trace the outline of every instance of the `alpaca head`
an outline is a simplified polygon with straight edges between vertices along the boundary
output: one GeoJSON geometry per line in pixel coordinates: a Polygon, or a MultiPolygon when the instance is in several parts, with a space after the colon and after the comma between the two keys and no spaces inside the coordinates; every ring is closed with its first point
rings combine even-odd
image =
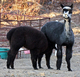
{"type": "Polygon", "coordinates": [[[70,6],[65,6],[61,4],[61,6],[63,10],[63,17],[66,19],[70,18],[71,19],[72,14],[73,4],[70,6]]]}

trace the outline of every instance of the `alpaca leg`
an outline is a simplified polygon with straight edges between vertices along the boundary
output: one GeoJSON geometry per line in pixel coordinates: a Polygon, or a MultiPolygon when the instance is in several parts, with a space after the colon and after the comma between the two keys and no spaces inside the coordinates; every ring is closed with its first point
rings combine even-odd
{"type": "Polygon", "coordinates": [[[10,69],[10,65],[11,59],[10,51],[12,50],[9,50],[8,53],[7,64],[7,68],[10,69]]]}
{"type": "Polygon", "coordinates": [[[57,63],[56,61],[57,70],[60,70],[62,61],[62,47],[60,46],[58,46],[57,55],[57,63]]]}
{"type": "Polygon", "coordinates": [[[10,65],[12,69],[14,69],[14,60],[15,60],[16,55],[19,52],[14,50],[14,52],[12,50],[9,50],[9,52],[8,52],[8,58],[7,58],[7,68],[9,69],[10,68],[10,65]],[[12,51],[12,52],[11,52],[12,51]],[[13,53],[12,52],[13,52],[13,53]]]}
{"type": "Polygon", "coordinates": [[[32,63],[34,69],[37,70],[38,69],[37,66],[37,56],[34,52],[36,51],[32,51],[30,50],[31,55],[31,59],[32,63]]]}
{"type": "Polygon", "coordinates": [[[11,68],[14,69],[14,62],[16,55],[14,55],[11,60],[11,68]]]}
{"type": "Polygon", "coordinates": [[[66,47],[66,59],[68,71],[72,71],[70,65],[70,60],[72,56],[72,47],[66,47]]]}
{"type": "Polygon", "coordinates": [[[8,55],[7,62],[7,68],[10,69],[10,65],[13,70],[14,68],[13,57],[13,55],[8,55]]]}
{"type": "Polygon", "coordinates": [[[14,69],[14,62],[11,62],[11,68],[14,69]]]}
{"type": "Polygon", "coordinates": [[[46,66],[47,64],[48,69],[54,69],[50,67],[50,59],[52,52],[52,50],[49,50],[48,53],[45,54],[46,62],[46,66]]]}
{"type": "Polygon", "coordinates": [[[38,64],[39,68],[43,68],[41,66],[41,62],[43,55],[44,54],[40,54],[38,58],[38,64]]]}
{"type": "Polygon", "coordinates": [[[31,55],[32,64],[34,69],[37,70],[38,69],[37,66],[37,58],[34,56],[36,55],[32,56],[31,55]]]}

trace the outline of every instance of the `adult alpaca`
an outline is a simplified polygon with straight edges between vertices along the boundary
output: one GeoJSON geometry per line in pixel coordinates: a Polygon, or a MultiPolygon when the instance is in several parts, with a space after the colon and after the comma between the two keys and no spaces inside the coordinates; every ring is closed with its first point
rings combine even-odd
{"type": "Polygon", "coordinates": [[[8,53],[7,64],[7,68],[8,68],[12,67],[10,68],[14,69],[14,62],[16,55],[17,54],[19,49],[23,46],[28,49],[30,50],[32,63],[34,69],[37,69],[37,59],[39,59],[40,55],[42,55],[46,49],[48,45],[48,42],[45,35],[44,36],[43,32],[40,31],[31,27],[25,26],[21,26],[23,27],[19,27],[11,29],[7,34],[7,39],[9,40],[10,44],[10,49],[8,53]]]}
{"type": "MultiPolygon", "coordinates": [[[[61,6],[63,10],[64,23],[56,22],[55,21],[49,22],[44,25],[41,30],[46,36],[48,38],[48,42],[51,42],[53,46],[54,45],[57,44],[57,63],[56,61],[57,70],[60,70],[62,61],[62,46],[66,46],[66,59],[68,71],[71,71],[70,62],[70,60],[72,56],[72,49],[74,42],[74,36],[73,32],[71,28],[71,18],[73,6],[73,4],[70,6],[63,6],[61,3],[61,6]]],[[[48,53],[49,59],[51,54],[52,53],[52,49],[48,52],[51,52],[49,55],[48,53]]],[[[50,66],[50,65],[49,61],[47,61],[49,66],[50,66]]]]}

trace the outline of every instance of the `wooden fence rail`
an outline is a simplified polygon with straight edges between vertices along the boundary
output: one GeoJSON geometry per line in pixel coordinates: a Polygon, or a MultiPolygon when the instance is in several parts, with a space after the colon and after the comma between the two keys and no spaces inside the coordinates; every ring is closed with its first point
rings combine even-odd
{"type": "MultiPolygon", "coordinates": [[[[6,35],[8,31],[12,28],[20,26],[24,26],[20,24],[24,23],[22,24],[24,24],[25,22],[26,26],[31,26],[37,28],[39,30],[40,30],[42,25],[42,21],[46,21],[46,20],[50,21],[50,18],[48,17],[35,17],[35,18],[39,18],[40,19],[30,20],[25,20],[25,16],[27,15],[22,15],[24,16],[24,20],[18,20],[18,16],[23,16],[18,14],[16,15],[16,13],[15,16],[16,16],[17,16],[17,20],[11,20],[5,19],[1,19],[1,14],[4,14],[4,13],[1,13],[0,14],[0,47],[9,47],[9,44],[6,38],[6,35]],[[18,22],[17,23],[17,25],[10,25],[12,24],[7,25],[1,24],[1,22],[5,22],[9,23],[14,21],[18,22]],[[1,26],[4,25],[6,27],[1,26]],[[32,24],[33,24],[33,25],[32,26],[32,24]],[[36,24],[38,25],[35,25],[36,24]]],[[[6,14],[8,14],[10,13],[5,13],[6,14]]],[[[9,15],[15,15],[11,14],[9,15]]],[[[32,17],[30,16],[27,17],[32,17]]],[[[34,19],[34,16],[32,16],[33,17],[34,19]]]]}

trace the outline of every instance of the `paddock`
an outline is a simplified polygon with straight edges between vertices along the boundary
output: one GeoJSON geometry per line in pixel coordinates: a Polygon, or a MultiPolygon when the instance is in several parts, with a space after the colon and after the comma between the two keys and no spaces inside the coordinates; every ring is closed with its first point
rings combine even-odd
{"type": "MultiPolygon", "coordinates": [[[[73,71],[71,72],[67,71],[65,59],[65,53],[63,56],[63,60],[62,64],[61,69],[60,71],[56,70],[56,56],[55,58],[54,53],[52,54],[51,59],[51,66],[55,69],[49,70],[48,70],[45,64],[45,60],[43,56],[42,63],[42,67],[44,67],[44,69],[41,69],[37,70],[37,71],[32,69],[30,57],[31,56],[27,55],[29,56],[25,55],[22,51],[23,55],[22,54],[21,59],[19,58],[15,60],[15,68],[17,69],[12,70],[11,68],[10,70],[6,68],[6,60],[2,59],[0,59],[0,77],[63,77],[61,76],[66,77],[80,77],[80,68],[79,70],[80,64],[80,59],[79,61],[80,57],[80,25],[79,27],[80,23],[80,11],[78,14],[77,10],[72,17],[72,21],[76,23],[75,24],[73,23],[75,25],[72,25],[74,33],[75,33],[75,41],[73,49],[73,56],[71,60],[71,66],[73,71]]],[[[62,19],[61,16],[57,16],[53,18],[52,17],[51,21],[56,20],[62,21],[60,20],[62,19]]],[[[3,46],[3,44],[1,41],[2,48],[5,44],[3,46]]]]}

